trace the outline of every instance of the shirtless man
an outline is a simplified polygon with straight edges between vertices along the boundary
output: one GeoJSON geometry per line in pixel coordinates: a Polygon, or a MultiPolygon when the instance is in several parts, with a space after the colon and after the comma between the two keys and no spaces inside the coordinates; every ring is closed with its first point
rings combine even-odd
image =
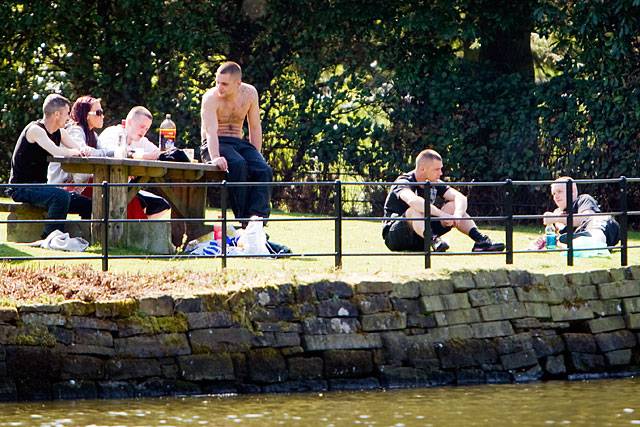
{"type": "MultiPolygon", "coordinates": [[[[215,164],[227,171],[229,182],[272,182],[273,173],[271,168],[260,153],[262,145],[262,131],[259,114],[258,94],[254,86],[241,82],[242,73],[240,66],[233,62],[224,62],[216,71],[216,86],[208,90],[203,96],[201,108],[201,131],[203,143],[201,150],[203,161],[215,164]],[[249,137],[248,141],[243,138],[243,125],[247,119],[249,137]]],[[[266,218],[270,213],[270,186],[247,186],[245,187],[231,187],[230,192],[232,209],[236,218],[242,218],[242,223],[246,224],[246,219],[254,215],[266,218]]]]}
{"type": "MultiPolygon", "coordinates": [[[[12,184],[47,183],[48,156],[63,156],[67,157],[87,155],[91,150],[87,147],[80,147],[64,128],[69,117],[70,103],[68,99],[58,94],[51,94],[45,98],[43,105],[43,118],[28,124],[22,132],[15,147],[11,162],[11,169],[9,182],[12,184]]],[[[11,188],[8,192],[14,201],[27,203],[46,209],[48,213],[46,218],[65,220],[68,213],[78,213],[82,219],[91,219],[91,200],[76,193],[71,193],[57,187],[35,187],[23,186],[11,188]]],[[[64,231],[64,223],[47,223],[41,236],[45,238],[54,230],[64,231]]]]}

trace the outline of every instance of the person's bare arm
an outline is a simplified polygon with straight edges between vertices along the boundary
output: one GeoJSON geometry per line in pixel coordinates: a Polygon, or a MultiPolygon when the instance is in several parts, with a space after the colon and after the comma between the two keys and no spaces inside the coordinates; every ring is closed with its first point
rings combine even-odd
{"type": "MultiPolygon", "coordinates": [[[[558,208],[551,212],[544,212],[543,225],[556,224],[567,225],[567,215],[564,211],[558,208]]],[[[573,221],[573,226],[578,227],[582,225],[585,221],[593,217],[578,217],[574,216],[573,221]]],[[[594,210],[584,210],[579,212],[579,214],[595,214],[594,210]]]]}
{"type": "MultiPolygon", "coordinates": [[[[423,197],[416,195],[411,189],[407,188],[402,190],[398,193],[398,196],[413,209],[420,213],[424,213],[425,200],[423,197]]],[[[432,204],[430,204],[430,216],[445,217],[449,216],[449,215],[432,204]]]]}
{"type": "Polygon", "coordinates": [[[228,169],[226,159],[220,156],[218,134],[217,104],[214,96],[212,92],[208,92],[203,98],[201,108],[201,119],[205,133],[209,155],[212,163],[218,165],[223,171],[228,169]]]}
{"type": "Polygon", "coordinates": [[[66,133],[67,142],[70,141],[74,148],[69,148],[63,145],[58,146],[48,137],[46,132],[40,126],[31,126],[28,130],[26,134],[27,141],[36,143],[53,156],[71,157],[82,156],[81,151],[75,148],[75,142],[66,133]]]}
{"type": "Polygon", "coordinates": [[[250,91],[251,101],[247,116],[249,135],[249,141],[260,153],[262,145],[262,131],[260,118],[259,101],[258,94],[255,88],[251,85],[251,93],[250,91]]]}

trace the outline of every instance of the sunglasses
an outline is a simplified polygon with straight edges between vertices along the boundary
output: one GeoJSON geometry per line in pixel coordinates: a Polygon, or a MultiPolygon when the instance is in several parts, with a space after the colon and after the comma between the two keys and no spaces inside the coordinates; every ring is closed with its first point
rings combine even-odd
{"type": "Polygon", "coordinates": [[[98,117],[100,117],[104,115],[104,111],[102,109],[98,109],[100,110],[92,111],[88,112],[88,115],[94,115],[98,117]]]}

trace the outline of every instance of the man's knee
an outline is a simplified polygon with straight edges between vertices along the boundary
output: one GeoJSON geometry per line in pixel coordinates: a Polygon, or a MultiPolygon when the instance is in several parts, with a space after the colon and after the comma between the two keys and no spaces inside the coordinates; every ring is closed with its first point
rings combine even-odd
{"type": "Polygon", "coordinates": [[[273,179],[273,170],[268,164],[264,163],[264,164],[257,168],[251,169],[251,174],[254,180],[260,182],[271,182],[273,179]]]}
{"type": "Polygon", "coordinates": [[[248,172],[248,167],[247,163],[244,159],[240,158],[236,158],[234,159],[227,159],[228,165],[228,172],[231,179],[237,181],[246,181],[247,176],[248,172]]]}

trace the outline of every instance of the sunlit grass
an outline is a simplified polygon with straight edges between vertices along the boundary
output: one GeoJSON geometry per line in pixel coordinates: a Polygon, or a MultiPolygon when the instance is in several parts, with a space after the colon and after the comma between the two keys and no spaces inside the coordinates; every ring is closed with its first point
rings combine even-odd
{"type": "MultiPolygon", "coordinates": [[[[464,270],[509,268],[526,269],[532,271],[573,271],[620,266],[620,253],[615,251],[610,258],[575,258],[573,267],[568,267],[566,256],[560,253],[536,253],[514,254],[514,265],[506,265],[506,254],[488,255],[432,256],[431,269],[425,270],[425,256],[414,256],[390,255],[381,237],[381,226],[379,222],[350,219],[342,222],[342,272],[360,274],[421,275],[427,272],[440,272],[464,270]],[[383,256],[349,254],[383,253],[383,256]]],[[[303,216],[317,219],[301,221],[271,221],[266,228],[271,240],[289,246],[295,254],[303,255],[281,259],[259,259],[255,258],[229,259],[227,265],[230,270],[252,271],[259,275],[278,273],[302,274],[311,273],[330,274],[335,273],[335,221],[312,215],[303,216]]],[[[206,259],[135,259],[109,260],[109,270],[119,272],[159,272],[176,269],[184,271],[209,271],[213,273],[221,271],[220,258],[206,259]]],[[[0,255],[5,257],[18,256],[36,257],[41,256],[67,256],[71,254],[3,242],[0,246],[0,255]]],[[[514,233],[514,249],[523,251],[542,231],[542,226],[518,226],[514,233]]],[[[451,247],[450,252],[470,252],[473,243],[468,237],[455,230],[445,236],[451,247]]],[[[25,261],[26,264],[57,265],[87,264],[93,268],[100,269],[102,264],[100,260],[56,260],[52,261],[25,261]]],[[[505,241],[504,229],[495,228],[484,231],[495,241],[505,241]]],[[[140,251],[115,248],[109,251],[111,255],[146,255],[140,251]]],[[[628,256],[629,263],[637,263],[640,258],[640,249],[631,249],[628,256]]],[[[629,245],[640,245],[640,232],[631,232],[629,245]]],[[[304,215],[275,212],[273,218],[293,218],[304,215]]],[[[101,253],[100,246],[91,246],[85,254],[97,255],[101,253]]],[[[209,209],[207,217],[216,218],[219,212],[209,209]]],[[[4,224],[0,224],[0,231],[4,237],[4,224]]]]}

